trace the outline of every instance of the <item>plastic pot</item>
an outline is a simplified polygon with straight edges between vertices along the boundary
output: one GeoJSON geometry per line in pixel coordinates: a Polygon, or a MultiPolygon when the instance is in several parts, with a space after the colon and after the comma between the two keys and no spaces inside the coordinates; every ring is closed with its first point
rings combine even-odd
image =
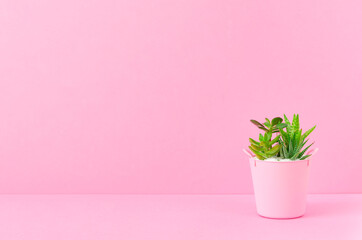
{"type": "Polygon", "coordinates": [[[254,189],[256,203],[257,213],[263,217],[283,219],[290,218],[296,218],[304,215],[306,208],[306,203],[307,189],[309,174],[309,166],[310,160],[291,161],[285,162],[269,162],[251,158],[250,163],[254,189]]]}

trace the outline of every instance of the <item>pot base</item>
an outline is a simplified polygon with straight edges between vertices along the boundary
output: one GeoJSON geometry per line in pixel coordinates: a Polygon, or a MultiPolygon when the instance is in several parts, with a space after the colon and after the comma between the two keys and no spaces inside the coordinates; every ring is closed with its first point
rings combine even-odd
{"type": "Polygon", "coordinates": [[[264,216],[258,213],[259,216],[264,218],[278,220],[287,220],[300,218],[304,216],[304,214],[294,217],[285,217],[287,218],[281,217],[272,217],[264,216]]]}

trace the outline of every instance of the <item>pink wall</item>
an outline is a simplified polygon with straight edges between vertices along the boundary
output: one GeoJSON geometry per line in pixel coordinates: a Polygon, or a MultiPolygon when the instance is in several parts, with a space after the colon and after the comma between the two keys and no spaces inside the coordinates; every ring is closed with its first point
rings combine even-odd
{"type": "Polygon", "coordinates": [[[217,1],[201,0],[197,1],[139,0],[50,1],[2,0],[0,4],[0,192],[5,193],[252,193],[252,188],[247,159],[240,150],[248,144],[248,136],[256,136],[258,131],[247,121],[251,118],[259,119],[283,114],[299,113],[305,130],[317,123],[317,129],[312,136],[320,150],[312,164],[311,193],[341,193],[362,192],[362,137],[362,5],[360,1],[307,0],[303,1],[217,1]]]}

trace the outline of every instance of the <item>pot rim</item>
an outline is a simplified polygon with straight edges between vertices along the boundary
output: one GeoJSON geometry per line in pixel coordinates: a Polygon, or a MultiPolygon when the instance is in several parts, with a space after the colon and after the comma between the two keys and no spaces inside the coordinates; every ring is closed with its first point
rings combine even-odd
{"type": "Polygon", "coordinates": [[[283,163],[289,163],[294,164],[300,162],[307,162],[311,159],[309,158],[301,160],[289,161],[268,161],[262,160],[255,158],[250,158],[249,157],[250,161],[255,161],[253,160],[265,163],[274,163],[278,164],[283,163]]]}

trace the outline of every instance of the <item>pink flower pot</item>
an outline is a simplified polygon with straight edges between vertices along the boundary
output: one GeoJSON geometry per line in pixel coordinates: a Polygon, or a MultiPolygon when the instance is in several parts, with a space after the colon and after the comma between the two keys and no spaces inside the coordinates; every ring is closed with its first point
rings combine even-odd
{"type": "Polygon", "coordinates": [[[306,200],[309,170],[309,165],[310,159],[306,160],[283,162],[271,162],[259,160],[251,158],[250,162],[256,202],[257,213],[263,217],[272,218],[294,218],[302,216],[305,212],[306,208],[306,200]]]}

